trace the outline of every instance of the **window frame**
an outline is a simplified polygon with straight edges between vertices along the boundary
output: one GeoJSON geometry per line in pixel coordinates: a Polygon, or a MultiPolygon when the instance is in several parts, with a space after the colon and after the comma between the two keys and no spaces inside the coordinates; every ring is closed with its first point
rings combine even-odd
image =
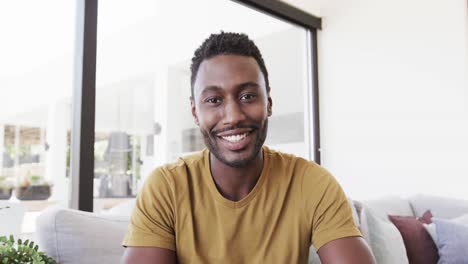
{"type": "MultiPolygon", "coordinates": [[[[71,175],[69,208],[93,212],[94,191],[94,144],[96,100],[96,63],[98,0],[77,0],[77,16],[75,48],[75,69],[72,105],[71,154],[70,171],[71,175]]],[[[320,164],[321,160],[320,149],[319,91],[318,82],[317,31],[321,29],[321,18],[317,17],[281,1],[249,0],[230,0],[266,14],[299,26],[307,30],[310,52],[310,84],[308,88],[309,112],[311,129],[313,136],[308,142],[313,153],[314,161],[320,164]]]]}

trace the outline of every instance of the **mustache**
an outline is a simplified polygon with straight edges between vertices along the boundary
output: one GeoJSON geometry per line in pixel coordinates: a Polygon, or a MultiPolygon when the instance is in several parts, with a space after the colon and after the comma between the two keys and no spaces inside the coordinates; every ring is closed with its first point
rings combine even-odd
{"type": "Polygon", "coordinates": [[[215,134],[224,132],[236,129],[245,128],[253,129],[254,130],[259,128],[259,126],[254,124],[249,124],[251,125],[243,125],[229,126],[221,129],[213,130],[212,129],[211,134],[215,134]]]}

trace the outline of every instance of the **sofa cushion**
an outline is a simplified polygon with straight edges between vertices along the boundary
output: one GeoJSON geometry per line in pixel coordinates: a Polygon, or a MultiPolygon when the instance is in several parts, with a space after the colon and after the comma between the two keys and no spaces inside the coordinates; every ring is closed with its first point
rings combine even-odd
{"type": "Polygon", "coordinates": [[[70,263],[88,263],[92,264],[111,263],[119,263],[121,257],[123,253],[123,247],[120,245],[128,226],[129,219],[125,216],[107,216],[99,215],[87,212],[61,208],[50,208],[43,212],[38,218],[36,223],[37,227],[37,235],[40,248],[59,263],[67,264],[70,263]]]}
{"type": "Polygon", "coordinates": [[[348,197],[348,201],[352,210],[352,216],[355,223],[357,227],[360,227],[360,222],[358,213],[356,208],[355,203],[352,199],[348,197]]]}
{"type": "MultiPolygon", "coordinates": [[[[436,244],[437,246],[438,240],[437,231],[435,223],[432,223],[428,224],[424,224],[424,226],[436,244]]],[[[468,214],[466,214],[459,217],[452,219],[448,220],[451,222],[455,224],[463,225],[468,227],[468,214]]]]}
{"type": "Polygon", "coordinates": [[[451,222],[457,224],[468,226],[468,214],[465,214],[463,215],[453,219],[450,219],[451,222]]]}
{"type": "Polygon", "coordinates": [[[374,200],[362,201],[362,204],[366,207],[371,209],[373,214],[379,218],[384,221],[389,222],[388,215],[412,216],[414,216],[414,214],[410,204],[408,200],[397,197],[390,196],[379,199],[374,200]]]}
{"type": "Polygon", "coordinates": [[[429,223],[430,219],[417,219],[416,217],[404,216],[394,216],[390,215],[389,218],[393,222],[400,232],[402,236],[406,249],[409,262],[413,264],[436,264],[439,258],[436,246],[432,238],[425,228],[424,229],[423,223],[429,223]]]}
{"type": "Polygon", "coordinates": [[[103,215],[126,216],[130,219],[132,213],[136,203],[136,199],[134,198],[133,198],[116,205],[109,209],[99,212],[103,215]]]}
{"type": "Polygon", "coordinates": [[[457,199],[441,197],[429,195],[423,195],[422,194],[413,196],[408,199],[409,200],[414,211],[415,215],[422,215],[426,210],[430,210],[434,217],[448,219],[455,218],[468,213],[468,201],[466,200],[457,199]]]}
{"type": "Polygon", "coordinates": [[[437,244],[437,234],[436,227],[434,223],[429,223],[431,224],[423,224],[424,227],[431,237],[435,244],[436,242],[437,244]]]}
{"type": "Polygon", "coordinates": [[[403,264],[408,263],[408,260],[403,240],[399,231],[389,220],[383,220],[371,209],[364,206],[361,210],[361,231],[365,240],[367,241],[376,259],[378,264],[392,264],[396,263],[403,264]]]}
{"type": "Polygon", "coordinates": [[[435,223],[437,232],[437,246],[439,251],[440,259],[440,263],[468,263],[468,227],[463,225],[454,223],[451,221],[436,218],[432,220],[435,223]]]}

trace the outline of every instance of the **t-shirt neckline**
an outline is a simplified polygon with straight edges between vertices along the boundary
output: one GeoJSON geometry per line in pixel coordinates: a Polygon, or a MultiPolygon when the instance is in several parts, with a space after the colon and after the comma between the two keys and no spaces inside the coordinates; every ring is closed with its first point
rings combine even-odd
{"type": "Polygon", "coordinates": [[[217,188],[213,177],[211,173],[210,166],[210,156],[209,158],[210,151],[206,148],[204,152],[204,156],[205,170],[203,174],[205,178],[211,193],[216,201],[220,203],[225,206],[232,208],[239,208],[244,206],[248,204],[259,192],[262,188],[269,166],[269,161],[268,148],[264,145],[261,150],[263,153],[263,166],[262,171],[258,180],[254,187],[245,197],[238,201],[232,201],[226,198],[221,194],[217,188]]]}

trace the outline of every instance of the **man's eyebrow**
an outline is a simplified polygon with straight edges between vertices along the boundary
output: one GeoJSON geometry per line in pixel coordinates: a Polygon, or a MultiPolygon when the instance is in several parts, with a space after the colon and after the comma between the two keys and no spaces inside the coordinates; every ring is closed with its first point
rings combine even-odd
{"type": "Polygon", "coordinates": [[[217,91],[222,90],[222,88],[218,86],[214,85],[210,85],[205,87],[204,87],[202,91],[201,90],[201,94],[203,94],[207,92],[213,91],[217,91]]]}
{"type": "Polygon", "coordinates": [[[259,87],[260,85],[254,82],[244,82],[246,83],[242,83],[238,85],[237,84],[237,89],[243,89],[251,87],[259,87]]]}
{"type": "MultiPolygon", "coordinates": [[[[203,94],[210,92],[214,92],[221,91],[224,89],[219,86],[213,85],[209,85],[204,87],[200,94],[202,95],[203,94]]],[[[243,83],[236,85],[236,89],[238,90],[242,90],[251,87],[252,87],[256,88],[261,86],[255,82],[246,82],[244,83],[243,83]]]]}

